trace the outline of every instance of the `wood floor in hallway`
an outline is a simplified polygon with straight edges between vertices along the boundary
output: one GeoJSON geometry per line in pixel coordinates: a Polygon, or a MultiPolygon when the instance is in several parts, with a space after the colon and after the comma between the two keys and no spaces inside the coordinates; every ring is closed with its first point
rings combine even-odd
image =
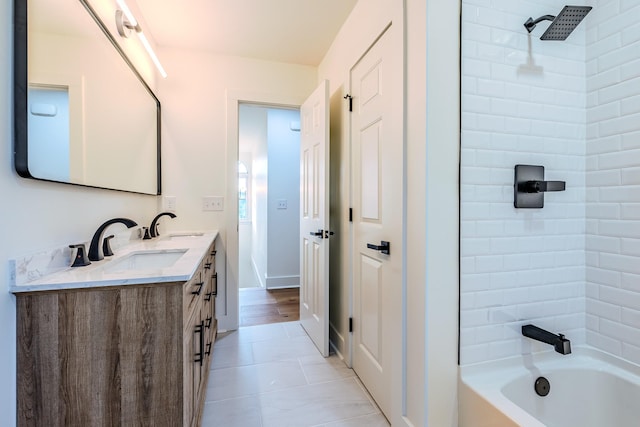
{"type": "Polygon", "coordinates": [[[239,290],[240,320],[240,326],[248,326],[293,321],[299,320],[299,288],[294,288],[267,290],[260,288],[242,288],[239,290]]]}

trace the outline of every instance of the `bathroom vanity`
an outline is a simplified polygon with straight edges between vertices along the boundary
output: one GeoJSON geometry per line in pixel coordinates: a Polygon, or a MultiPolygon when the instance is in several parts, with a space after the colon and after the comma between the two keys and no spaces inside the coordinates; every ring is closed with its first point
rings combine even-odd
{"type": "Polygon", "coordinates": [[[200,425],[209,369],[216,332],[215,299],[217,292],[217,275],[215,269],[215,233],[203,233],[198,235],[169,236],[163,239],[138,244],[109,259],[84,267],[66,270],[24,285],[11,287],[17,302],[17,375],[18,425],[76,426],[106,425],[191,426],[200,425]]]}

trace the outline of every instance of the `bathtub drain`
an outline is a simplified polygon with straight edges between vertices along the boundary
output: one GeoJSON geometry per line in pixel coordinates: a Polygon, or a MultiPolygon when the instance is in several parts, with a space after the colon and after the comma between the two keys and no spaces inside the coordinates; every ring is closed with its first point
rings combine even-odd
{"type": "Polygon", "coordinates": [[[540,377],[538,378],[537,378],[534,384],[534,388],[536,392],[539,396],[543,396],[543,397],[548,395],[550,391],[550,384],[548,380],[544,377],[540,377]]]}

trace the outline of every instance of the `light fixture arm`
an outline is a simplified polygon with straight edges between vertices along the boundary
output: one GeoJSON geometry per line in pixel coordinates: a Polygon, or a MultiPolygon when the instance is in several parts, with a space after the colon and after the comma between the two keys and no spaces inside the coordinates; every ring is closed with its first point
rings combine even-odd
{"type": "Polygon", "coordinates": [[[130,32],[134,31],[137,35],[144,48],[147,52],[163,78],[167,78],[167,74],[150,44],[137,20],[126,4],[124,0],[116,0],[118,4],[122,9],[117,9],[115,15],[116,27],[119,35],[124,38],[128,37],[130,32]]]}
{"type": "Polygon", "coordinates": [[[129,31],[134,31],[139,34],[142,30],[139,24],[133,25],[126,17],[122,10],[116,10],[116,24],[117,30],[119,35],[126,38],[129,36],[129,31]]]}
{"type": "Polygon", "coordinates": [[[538,23],[539,23],[545,20],[551,21],[555,20],[556,16],[550,15],[544,15],[534,20],[533,20],[531,16],[524,24],[525,27],[529,33],[531,33],[538,23]]]}

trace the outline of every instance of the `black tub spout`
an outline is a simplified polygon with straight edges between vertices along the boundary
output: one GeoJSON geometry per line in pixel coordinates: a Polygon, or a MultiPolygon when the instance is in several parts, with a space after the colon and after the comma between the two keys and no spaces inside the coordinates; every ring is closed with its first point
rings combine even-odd
{"type": "Polygon", "coordinates": [[[570,340],[566,339],[562,333],[557,335],[540,328],[531,324],[521,326],[523,336],[548,344],[553,345],[556,352],[565,355],[570,354],[571,352],[570,340]]]}

